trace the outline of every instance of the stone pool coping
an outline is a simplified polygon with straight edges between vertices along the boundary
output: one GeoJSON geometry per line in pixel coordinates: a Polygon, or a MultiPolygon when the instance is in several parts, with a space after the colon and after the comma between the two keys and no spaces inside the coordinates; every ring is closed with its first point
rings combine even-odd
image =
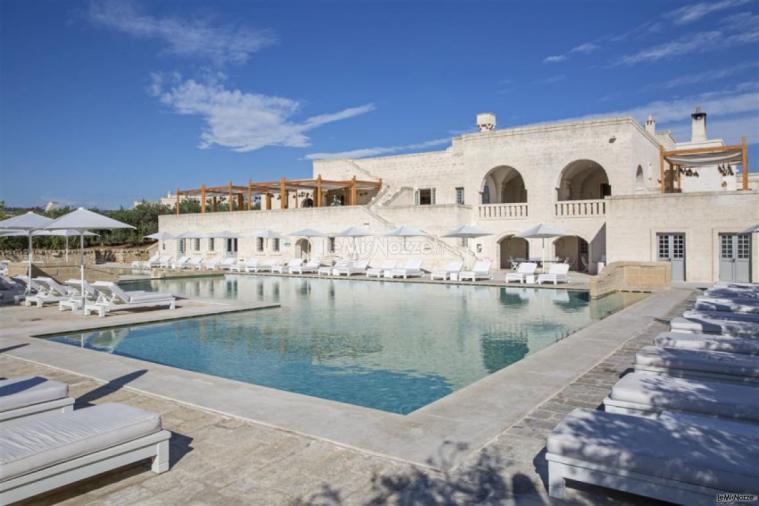
{"type": "MultiPolygon", "coordinates": [[[[552,397],[568,384],[604,359],[653,319],[662,317],[688,296],[686,291],[666,290],[654,294],[600,321],[593,323],[559,342],[405,416],[269,388],[39,339],[31,336],[67,332],[59,318],[43,318],[30,327],[22,326],[18,316],[11,318],[7,308],[0,311],[4,326],[0,331],[0,345],[6,353],[15,357],[104,381],[117,381],[128,374],[131,379],[124,387],[223,414],[249,420],[271,427],[329,441],[336,444],[428,467],[439,455],[440,448],[450,441],[468,448],[446,464],[453,467],[524,417],[528,412],[552,397]],[[136,376],[135,371],[146,371],[136,376]]],[[[144,323],[145,312],[101,319],[104,327],[144,323]]],[[[57,313],[57,309],[11,308],[17,311],[57,313]]],[[[155,311],[153,316],[164,315],[169,311],[155,311]]],[[[240,307],[217,302],[217,306],[240,307]]],[[[197,302],[189,299],[185,305],[190,306],[197,302]]]]}

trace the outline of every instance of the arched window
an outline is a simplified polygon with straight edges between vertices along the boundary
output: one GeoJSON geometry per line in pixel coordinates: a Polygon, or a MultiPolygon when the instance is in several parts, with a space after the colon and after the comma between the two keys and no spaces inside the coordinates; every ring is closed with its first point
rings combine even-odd
{"type": "Polygon", "coordinates": [[[570,200],[582,200],[601,199],[607,196],[611,195],[611,187],[606,172],[601,165],[591,160],[577,160],[567,165],[562,171],[559,185],[557,198],[559,201],[570,200]]]}
{"type": "Polygon", "coordinates": [[[490,170],[483,179],[482,186],[482,203],[523,203],[527,202],[527,193],[522,176],[518,170],[508,166],[499,166],[490,170]]]}

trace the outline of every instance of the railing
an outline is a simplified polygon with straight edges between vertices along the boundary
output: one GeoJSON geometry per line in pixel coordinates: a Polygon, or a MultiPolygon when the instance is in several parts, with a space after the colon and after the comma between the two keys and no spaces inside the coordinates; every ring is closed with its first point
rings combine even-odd
{"type": "Polygon", "coordinates": [[[602,198],[597,200],[583,200],[561,201],[555,203],[555,215],[558,217],[564,217],[568,218],[577,217],[602,216],[606,214],[606,203],[602,198]]]}
{"type": "Polygon", "coordinates": [[[528,217],[528,203],[497,203],[495,204],[483,204],[478,206],[478,213],[479,219],[487,220],[494,219],[522,219],[528,217]]]}

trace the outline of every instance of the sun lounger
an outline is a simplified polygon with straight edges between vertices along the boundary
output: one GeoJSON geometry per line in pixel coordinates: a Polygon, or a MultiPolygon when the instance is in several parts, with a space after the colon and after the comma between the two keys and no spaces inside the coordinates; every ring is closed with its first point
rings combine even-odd
{"type": "Polygon", "coordinates": [[[25,420],[38,415],[54,413],[64,413],[73,410],[74,399],[68,396],[68,385],[38,376],[26,376],[0,380],[0,425],[12,421],[25,420]]]}
{"type": "Polygon", "coordinates": [[[470,279],[473,283],[477,280],[484,279],[491,279],[490,269],[491,265],[491,261],[477,261],[471,271],[462,271],[459,275],[459,280],[465,280],[470,279]]]}
{"type": "Polygon", "coordinates": [[[698,351],[717,351],[747,355],[759,355],[759,339],[746,338],[713,334],[688,333],[678,332],[667,332],[658,334],[654,342],[657,347],[664,348],[668,348],[698,351]]]}
{"type": "Polygon", "coordinates": [[[186,268],[190,258],[189,256],[183,256],[171,263],[170,268],[173,270],[178,270],[186,268]]]}
{"type": "Polygon", "coordinates": [[[385,260],[374,265],[368,268],[366,272],[367,277],[374,277],[381,278],[385,271],[394,269],[398,263],[393,260],[385,260]]]}
{"type": "Polygon", "coordinates": [[[539,274],[537,280],[537,284],[552,283],[555,285],[558,283],[568,283],[569,279],[568,275],[569,269],[569,264],[561,263],[552,263],[549,268],[549,272],[545,273],[539,274]]]}
{"type": "Polygon", "coordinates": [[[171,433],[162,429],[159,415],[126,405],[107,403],[66,413],[40,417],[5,427],[0,435],[0,504],[8,504],[121,467],[147,459],[152,459],[152,471],[158,474],[169,469],[169,441],[171,433]]]}
{"type": "Polygon", "coordinates": [[[684,312],[683,313],[683,317],[688,318],[692,317],[696,318],[700,318],[735,321],[751,323],[759,325],[759,314],[753,313],[741,313],[726,311],[696,310],[689,310],[684,312]]]}
{"type": "MultiPolygon", "coordinates": [[[[603,402],[607,412],[655,418],[663,411],[676,412],[688,412],[706,416],[719,417],[753,423],[759,423],[759,397],[756,386],[742,385],[724,382],[672,377],[664,375],[635,372],[626,375],[613,386],[609,395],[603,402]]],[[[756,430],[759,437],[759,425],[756,430]]]]}
{"type": "Polygon", "coordinates": [[[262,265],[262,261],[258,258],[251,258],[246,261],[241,267],[244,271],[248,273],[253,272],[258,272],[262,265]]]}
{"type": "Polygon", "coordinates": [[[203,268],[207,270],[211,270],[218,269],[220,265],[223,260],[223,257],[219,256],[214,257],[214,258],[206,260],[203,261],[203,268]]]}
{"type": "Polygon", "coordinates": [[[743,290],[739,291],[727,289],[717,289],[713,288],[705,291],[703,295],[707,297],[725,298],[737,300],[759,301],[759,293],[752,291],[743,290]]]}
{"type": "Polygon", "coordinates": [[[269,261],[265,270],[267,270],[273,273],[279,272],[282,273],[282,269],[286,268],[286,262],[280,259],[274,259],[276,260],[269,261]]]}
{"type": "Polygon", "coordinates": [[[7,301],[12,302],[17,304],[25,299],[25,285],[18,281],[4,275],[0,275],[0,300],[4,303],[7,301]]]}
{"type": "Polygon", "coordinates": [[[162,268],[163,269],[170,269],[174,261],[173,257],[169,256],[161,256],[160,259],[158,267],[162,268]]]}
{"type": "Polygon", "coordinates": [[[759,299],[754,300],[748,299],[735,299],[715,297],[707,297],[698,297],[695,304],[695,309],[701,311],[716,311],[742,313],[748,313],[759,314],[759,299]]]}
{"type": "Polygon", "coordinates": [[[71,278],[63,283],[74,291],[67,300],[63,300],[58,303],[60,311],[70,310],[74,311],[82,308],[82,288],[84,291],[84,296],[85,302],[95,302],[98,297],[98,292],[92,285],[85,280],[83,285],[81,279],[71,278]]]}
{"type": "Polygon", "coordinates": [[[535,274],[537,268],[537,264],[532,262],[521,262],[516,272],[511,272],[506,274],[505,278],[505,282],[508,283],[512,281],[517,281],[521,283],[526,283],[527,277],[529,275],[531,276],[535,274]]]}
{"type": "Polygon", "coordinates": [[[550,496],[559,499],[566,498],[566,479],[680,504],[699,505],[713,505],[718,493],[732,492],[746,494],[759,492],[759,438],[728,430],[730,425],[717,422],[709,425],[705,422],[696,426],[680,421],[677,417],[655,420],[576,408],[552,432],[547,440],[548,482],[550,496]]]}
{"type": "Polygon", "coordinates": [[[336,276],[344,275],[349,276],[357,274],[366,274],[366,270],[368,266],[368,261],[364,260],[359,260],[357,261],[351,262],[345,266],[337,266],[333,268],[332,274],[336,276]]]}
{"type": "Polygon", "coordinates": [[[303,260],[299,259],[293,259],[286,262],[282,263],[278,265],[274,268],[272,268],[272,272],[274,272],[282,274],[290,272],[290,267],[295,266],[297,267],[303,264],[303,260]]]}
{"type": "Polygon", "coordinates": [[[332,275],[333,269],[341,267],[346,267],[351,263],[347,261],[339,261],[332,265],[330,264],[326,266],[322,266],[317,269],[318,275],[332,275]]]}
{"type": "Polygon", "coordinates": [[[409,259],[403,267],[387,270],[383,273],[383,277],[388,278],[401,278],[406,279],[410,277],[420,277],[424,274],[421,269],[422,261],[418,259],[409,259]]]}
{"type": "Polygon", "coordinates": [[[302,270],[301,270],[305,263],[303,259],[294,259],[289,262],[287,267],[286,272],[291,274],[300,273],[302,274],[302,270]]]}
{"type": "Polygon", "coordinates": [[[314,273],[319,269],[321,264],[320,259],[312,259],[305,263],[295,266],[290,265],[289,271],[291,274],[295,274],[314,273]]]}
{"type": "Polygon", "coordinates": [[[86,313],[95,312],[101,317],[105,317],[107,313],[114,311],[145,308],[152,307],[167,307],[174,311],[176,301],[175,297],[170,294],[157,292],[126,292],[113,282],[98,281],[91,285],[100,293],[97,301],[91,304],[85,304],[86,313]]]}
{"type": "Polygon", "coordinates": [[[759,325],[752,323],[692,316],[686,317],[678,317],[671,320],[670,325],[671,330],[676,332],[703,333],[729,335],[738,337],[759,338],[759,325]]]}
{"type": "Polygon", "coordinates": [[[635,371],[658,373],[676,377],[691,378],[732,382],[737,383],[759,385],[759,357],[715,351],[700,351],[658,348],[653,346],[646,346],[636,353],[635,371]]]}
{"type": "Polygon", "coordinates": [[[32,280],[37,289],[37,293],[25,298],[25,304],[28,306],[35,305],[41,307],[47,303],[55,303],[68,299],[73,295],[73,291],[68,287],[62,285],[53,279],[48,277],[37,277],[32,280]]]}
{"type": "Polygon", "coordinates": [[[232,267],[239,265],[240,261],[235,257],[226,257],[219,263],[218,268],[224,270],[231,271],[232,267]]]}
{"type": "Polygon", "coordinates": [[[713,289],[725,289],[738,291],[753,292],[759,294],[759,284],[755,283],[748,283],[726,282],[718,282],[713,285],[713,289]]]}
{"type": "Polygon", "coordinates": [[[445,280],[450,278],[452,274],[459,274],[463,266],[463,261],[450,261],[444,269],[440,269],[434,270],[430,273],[430,279],[433,280],[438,279],[445,280]]]}

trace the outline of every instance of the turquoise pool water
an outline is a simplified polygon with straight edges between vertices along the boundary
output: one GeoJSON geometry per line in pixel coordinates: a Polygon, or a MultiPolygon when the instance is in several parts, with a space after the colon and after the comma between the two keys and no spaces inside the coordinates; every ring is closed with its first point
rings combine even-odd
{"type": "Polygon", "coordinates": [[[206,298],[228,298],[281,303],[281,308],[196,318],[50,337],[55,341],[302,394],[398,413],[407,414],[556,342],[592,322],[640,298],[631,294],[618,294],[590,302],[587,292],[511,287],[506,288],[378,282],[260,276],[229,276],[123,284],[126,289],[145,289],[206,298]]]}

